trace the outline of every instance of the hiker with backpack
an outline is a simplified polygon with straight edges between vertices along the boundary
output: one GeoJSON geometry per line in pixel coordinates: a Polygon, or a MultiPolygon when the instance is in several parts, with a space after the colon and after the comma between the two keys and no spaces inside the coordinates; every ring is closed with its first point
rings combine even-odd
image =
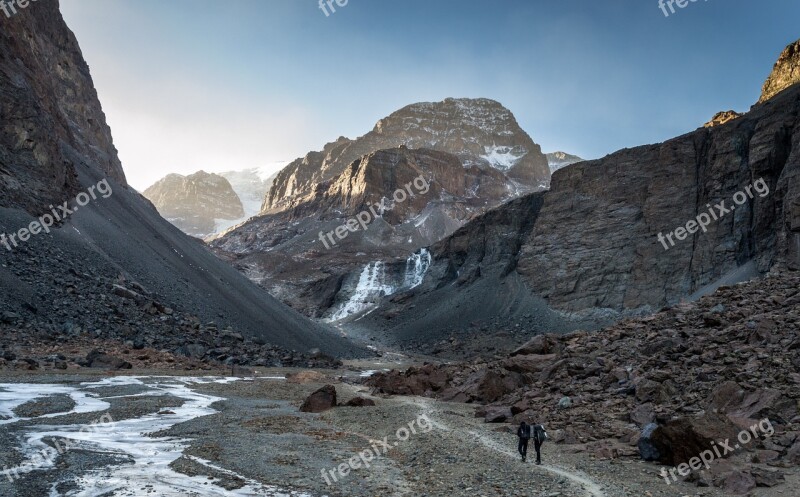
{"type": "Polygon", "coordinates": [[[529,439],[531,438],[531,427],[522,421],[517,431],[517,435],[519,439],[518,447],[518,451],[522,458],[522,462],[526,462],[527,451],[529,439]]]}
{"type": "Polygon", "coordinates": [[[534,441],[534,446],[536,453],[537,458],[536,463],[537,465],[541,465],[541,455],[540,451],[542,444],[549,438],[542,424],[536,424],[531,427],[532,433],[532,437],[534,441]]]}

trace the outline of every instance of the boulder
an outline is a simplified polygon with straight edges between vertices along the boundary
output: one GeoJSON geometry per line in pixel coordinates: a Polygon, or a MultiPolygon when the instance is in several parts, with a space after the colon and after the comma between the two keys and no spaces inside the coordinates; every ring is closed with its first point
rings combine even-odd
{"type": "Polygon", "coordinates": [[[300,412],[319,413],[331,409],[337,405],[337,395],[335,387],[332,385],[327,385],[310,394],[300,408],[300,412]]]}
{"type": "Polygon", "coordinates": [[[769,469],[757,467],[752,467],[751,473],[758,487],[774,487],[785,482],[785,476],[783,472],[773,469],[769,469]]]}
{"type": "Polygon", "coordinates": [[[724,479],[721,486],[727,495],[744,495],[756,488],[756,479],[750,474],[739,470],[729,473],[724,479]]]}
{"type": "Polygon", "coordinates": [[[646,460],[655,460],[670,466],[676,466],[682,463],[688,463],[690,459],[711,448],[713,443],[728,440],[734,441],[739,431],[730,420],[723,416],[715,413],[708,413],[700,417],[686,417],[675,419],[663,425],[656,426],[652,424],[646,426],[639,441],[639,447],[642,458],[646,460]]]}
{"type": "Polygon", "coordinates": [[[635,394],[637,399],[641,402],[653,402],[659,404],[668,403],[671,398],[673,398],[676,392],[672,387],[665,383],[661,383],[648,379],[641,379],[635,386],[635,394]]]}
{"type": "Polygon", "coordinates": [[[484,419],[485,423],[503,423],[508,421],[512,416],[511,410],[506,407],[490,407],[485,410],[484,419]]]}
{"type": "Polygon", "coordinates": [[[630,412],[629,416],[631,421],[641,427],[644,427],[654,422],[656,418],[652,404],[639,404],[630,412]]]}
{"type": "Polygon", "coordinates": [[[646,461],[658,461],[662,459],[662,454],[659,448],[653,440],[652,435],[659,426],[655,423],[649,423],[643,427],[639,440],[637,444],[641,458],[646,461]]]}
{"type": "Polygon", "coordinates": [[[113,370],[128,369],[132,369],[132,364],[124,360],[110,355],[96,349],[87,354],[86,361],[87,365],[91,368],[95,368],[113,370]]]}
{"type": "Polygon", "coordinates": [[[512,392],[520,386],[519,375],[512,373],[506,375],[502,375],[491,371],[487,371],[478,385],[476,394],[477,393],[479,400],[489,403],[494,402],[498,400],[507,394],[512,392]]]}

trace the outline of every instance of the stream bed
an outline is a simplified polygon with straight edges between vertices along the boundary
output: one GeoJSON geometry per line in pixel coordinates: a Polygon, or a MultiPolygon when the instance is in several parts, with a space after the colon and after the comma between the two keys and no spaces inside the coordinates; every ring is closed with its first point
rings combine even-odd
{"type": "Polygon", "coordinates": [[[7,447],[1,461],[0,495],[67,497],[151,496],[156,497],[224,496],[303,497],[307,494],[266,485],[230,471],[202,458],[183,454],[192,439],[161,434],[177,425],[217,413],[212,404],[226,399],[196,391],[196,386],[209,383],[224,384],[234,382],[238,378],[204,377],[114,377],[72,384],[0,383],[0,434],[7,447]],[[198,469],[191,475],[176,471],[173,463],[182,458],[198,469]]]}

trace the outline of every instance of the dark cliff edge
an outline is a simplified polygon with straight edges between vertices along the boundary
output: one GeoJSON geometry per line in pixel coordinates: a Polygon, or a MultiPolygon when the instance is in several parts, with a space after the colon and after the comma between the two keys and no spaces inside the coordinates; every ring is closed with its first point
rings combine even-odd
{"type": "MultiPolygon", "coordinates": [[[[114,193],[105,198],[100,197],[75,212],[61,226],[35,236],[12,250],[0,246],[0,308],[19,329],[35,329],[39,334],[53,335],[75,327],[96,333],[100,337],[113,335],[122,327],[130,337],[142,336],[170,318],[129,311],[134,301],[114,295],[109,280],[125,284],[135,282],[162,304],[196,316],[204,322],[214,321],[220,328],[228,326],[257,341],[305,353],[315,348],[337,356],[365,355],[364,351],[323,326],[310,321],[280,303],[215,256],[202,243],[187,236],[161,218],[150,202],[128,187],[85,62],[74,37],[64,23],[56,0],[41,0],[9,19],[3,19],[0,35],[0,175],[0,233],[14,233],[48,211],[48,204],[59,205],[106,178],[114,193]]],[[[187,340],[180,322],[171,341],[177,344],[187,340]]]]}

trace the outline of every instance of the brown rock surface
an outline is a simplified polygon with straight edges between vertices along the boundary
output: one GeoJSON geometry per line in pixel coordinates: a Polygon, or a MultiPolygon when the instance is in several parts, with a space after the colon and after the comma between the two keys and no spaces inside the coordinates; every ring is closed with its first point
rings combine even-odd
{"type": "Polygon", "coordinates": [[[201,171],[188,176],[170,174],[144,191],[143,196],[152,202],[161,215],[185,233],[193,236],[204,237],[214,233],[218,219],[227,220],[237,220],[245,216],[241,201],[226,178],[220,175],[201,171]]]}
{"type": "Polygon", "coordinates": [[[0,195],[4,207],[19,207],[34,215],[46,212],[49,204],[58,205],[78,193],[76,161],[87,160],[96,164],[104,174],[120,183],[125,184],[125,177],[89,71],[75,37],[62,20],[57,1],[40,2],[20,15],[7,19],[3,15],[0,33],[0,86],[4,91],[0,104],[0,120],[3,124],[3,132],[0,136],[0,195]]]}
{"type": "Polygon", "coordinates": [[[500,147],[502,151],[519,158],[508,170],[508,175],[533,190],[549,179],[548,163],[539,146],[520,128],[513,115],[499,103],[488,99],[447,99],[441,102],[412,104],[379,121],[371,132],[355,140],[342,137],[335,142],[327,144],[321,152],[313,152],[295,161],[280,172],[265,202],[264,210],[281,210],[296,203],[297,199],[312,192],[316,186],[336,178],[356,160],[379,150],[396,148],[402,145],[411,148],[428,148],[457,155],[467,168],[474,165],[484,168],[496,166],[482,156],[490,155],[487,147],[500,147]]]}
{"type": "Polygon", "coordinates": [[[768,100],[789,87],[800,82],[800,40],[799,40],[787,46],[780,56],[763,87],[762,94],[759,100],[760,103],[768,100]]]}
{"type": "Polygon", "coordinates": [[[708,122],[703,127],[710,128],[716,126],[722,125],[732,121],[744,115],[732,110],[727,111],[722,111],[715,114],[713,118],[708,122]]]}
{"type": "MultiPolygon", "coordinates": [[[[712,439],[719,441],[735,437],[746,423],[751,428],[760,417],[768,417],[776,433],[766,440],[763,433],[747,445],[746,450],[770,458],[770,464],[799,464],[800,446],[796,439],[800,424],[797,408],[800,392],[793,379],[800,366],[796,358],[799,343],[797,333],[800,322],[800,272],[775,272],[759,281],[724,287],[694,303],[684,303],[648,317],[626,320],[597,332],[580,332],[554,337],[559,355],[518,355],[502,359],[480,359],[465,363],[426,367],[424,374],[417,369],[400,372],[379,373],[365,382],[381,393],[420,394],[464,402],[481,402],[486,390],[500,396],[481,413],[502,412],[510,408],[513,420],[534,419],[545,424],[556,439],[569,443],[585,443],[595,440],[615,439],[623,443],[636,445],[639,428],[651,421],[670,428],[659,433],[674,448],[664,454],[672,460],[683,460],[712,439]],[[487,383],[497,387],[510,372],[518,375],[519,386],[504,395],[501,389],[485,389],[487,383]],[[751,338],[762,322],[770,322],[770,338],[753,343],[751,338]],[[424,386],[436,370],[446,381],[436,392],[424,386]],[[717,314],[724,325],[707,329],[704,318],[710,313],[717,314]],[[558,408],[564,397],[570,397],[570,408],[558,408]],[[701,420],[716,419],[718,424],[701,420]]],[[[604,457],[614,455],[608,451],[600,451],[604,457]]],[[[526,351],[544,351],[540,346],[526,351]]]]}
{"type": "Polygon", "coordinates": [[[333,408],[337,406],[337,395],[335,387],[332,385],[327,385],[310,394],[303,403],[300,409],[301,412],[316,413],[320,413],[333,408]]]}

